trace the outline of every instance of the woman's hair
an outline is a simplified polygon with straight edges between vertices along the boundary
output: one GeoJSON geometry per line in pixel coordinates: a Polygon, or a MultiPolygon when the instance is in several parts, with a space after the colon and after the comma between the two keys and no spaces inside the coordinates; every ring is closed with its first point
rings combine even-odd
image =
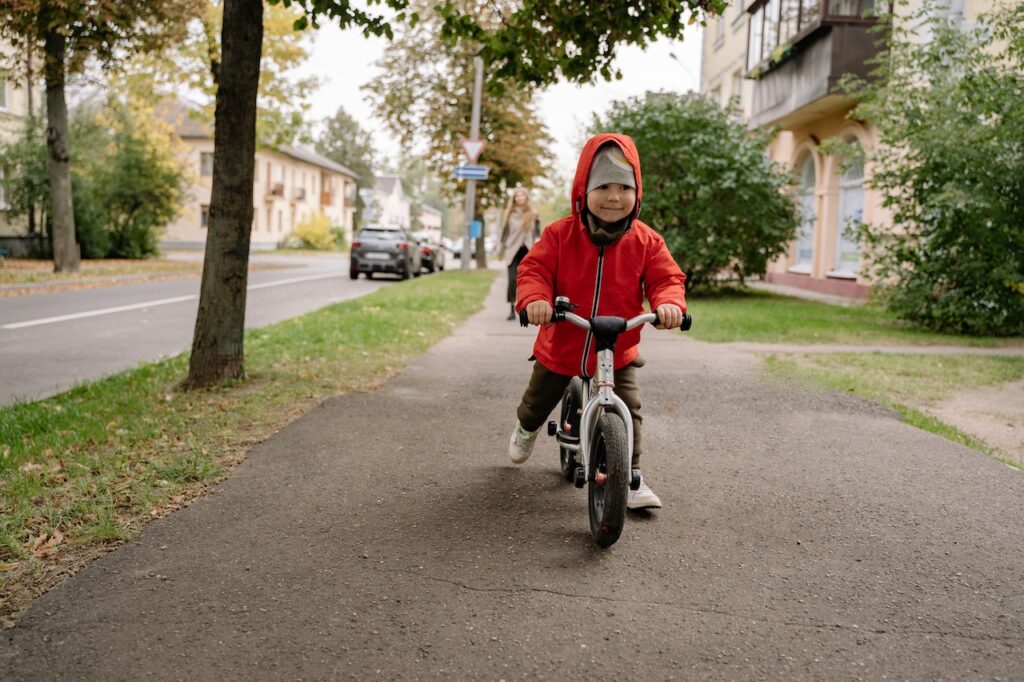
{"type": "Polygon", "coordinates": [[[507,216],[511,214],[513,210],[516,210],[523,213],[537,213],[536,209],[531,204],[529,192],[523,187],[516,187],[513,191],[509,198],[508,204],[505,213],[507,222],[507,216]],[[516,194],[522,192],[527,199],[521,207],[515,203],[515,198],[516,194]]]}

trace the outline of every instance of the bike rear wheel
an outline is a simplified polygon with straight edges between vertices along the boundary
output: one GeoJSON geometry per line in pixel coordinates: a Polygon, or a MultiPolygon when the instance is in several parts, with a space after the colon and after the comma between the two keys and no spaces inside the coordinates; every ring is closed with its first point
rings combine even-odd
{"type": "Polygon", "coordinates": [[[599,418],[590,452],[590,473],[588,485],[588,503],[591,529],[597,543],[600,547],[607,547],[615,543],[621,535],[625,519],[630,469],[627,432],[621,417],[614,413],[605,413],[599,418]]]}
{"type": "MultiPolygon", "coordinates": [[[[558,428],[579,439],[580,411],[582,404],[582,380],[578,377],[574,377],[570,382],[563,395],[561,406],[561,419],[558,428]]],[[[575,452],[560,446],[560,457],[561,471],[565,481],[572,483],[575,479],[575,471],[579,464],[575,452]]]]}

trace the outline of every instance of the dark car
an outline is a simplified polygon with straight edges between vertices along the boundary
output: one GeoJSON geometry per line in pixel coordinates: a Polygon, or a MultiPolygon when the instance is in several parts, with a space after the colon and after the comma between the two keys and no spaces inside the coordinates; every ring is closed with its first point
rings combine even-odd
{"type": "Polygon", "coordinates": [[[443,271],[445,268],[446,251],[442,244],[437,243],[431,240],[427,235],[420,233],[414,235],[418,240],[420,244],[421,260],[421,268],[430,274],[436,271],[443,271]]]}
{"type": "Polygon", "coordinates": [[[369,279],[376,273],[395,274],[406,280],[411,276],[420,276],[421,264],[420,245],[403,228],[386,225],[370,224],[359,231],[352,243],[350,254],[350,279],[356,279],[361,272],[369,279]]]}

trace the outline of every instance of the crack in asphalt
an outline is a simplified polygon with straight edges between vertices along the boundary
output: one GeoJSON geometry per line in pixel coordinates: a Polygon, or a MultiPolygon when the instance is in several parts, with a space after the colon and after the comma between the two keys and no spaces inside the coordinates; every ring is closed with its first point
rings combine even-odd
{"type": "Polygon", "coordinates": [[[951,637],[979,641],[1010,642],[1024,643],[1024,637],[984,635],[973,635],[937,630],[891,630],[862,628],[858,626],[835,623],[812,623],[787,620],[775,621],[766,618],[697,606],[678,602],[624,599],[599,595],[576,593],[527,585],[511,587],[481,587],[406,569],[373,568],[376,573],[399,573],[453,586],[473,592],[518,594],[532,592],[543,593],[573,599],[591,600],[638,605],[674,607],[696,613],[708,615],[716,615],[774,625],[780,625],[797,628],[820,630],[832,629],[865,634],[895,636],[910,635],[951,637]]]}

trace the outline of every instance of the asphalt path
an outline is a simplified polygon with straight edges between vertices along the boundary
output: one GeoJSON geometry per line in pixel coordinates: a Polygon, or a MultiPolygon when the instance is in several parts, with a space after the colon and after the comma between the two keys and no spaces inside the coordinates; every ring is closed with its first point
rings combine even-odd
{"type": "Polygon", "coordinates": [[[545,437],[525,466],[507,460],[507,439],[528,373],[532,333],[506,321],[499,279],[486,308],[379,390],[330,399],[252,450],[227,481],[191,506],[148,525],[140,536],[37,600],[0,642],[0,679],[10,680],[633,679],[1024,679],[1024,476],[977,452],[903,424],[896,414],[849,395],[778,384],[764,376],[754,355],[687,340],[677,332],[644,331],[645,476],[666,504],[659,512],[630,516],[620,541],[607,551],[594,546],[588,530],[585,493],[562,482],[553,441],[545,437]]]}
{"type": "MultiPolygon", "coordinates": [[[[200,278],[196,276],[179,279],[0,298],[0,405],[46,397],[65,390],[82,381],[92,380],[190,349],[198,304],[200,278]]],[[[250,271],[246,310],[246,328],[259,327],[315,310],[331,303],[363,295],[383,285],[384,279],[350,281],[346,257],[273,255],[256,255],[251,260],[276,264],[280,269],[250,271]]],[[[184,258],[202,258],[200,253],[178,255],[184,258]]]]}

